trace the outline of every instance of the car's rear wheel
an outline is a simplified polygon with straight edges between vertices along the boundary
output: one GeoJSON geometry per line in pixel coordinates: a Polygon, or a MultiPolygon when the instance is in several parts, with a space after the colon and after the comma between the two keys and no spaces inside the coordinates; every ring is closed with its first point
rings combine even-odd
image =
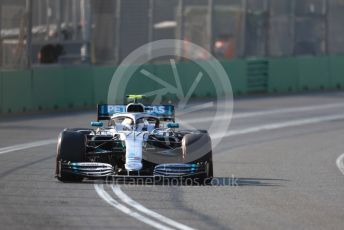
{"type": "Polygon", "coordinates": [[[83,177],[81,176],[65,172],[61,169],[61,162],[82,162],[85,151],[86,151],[85,136],[83,133],[70,131],[64,131],[60,133],[57,147],[56,172],[57,179],[63,182],[78,182],[82,181],[83,177]]]}

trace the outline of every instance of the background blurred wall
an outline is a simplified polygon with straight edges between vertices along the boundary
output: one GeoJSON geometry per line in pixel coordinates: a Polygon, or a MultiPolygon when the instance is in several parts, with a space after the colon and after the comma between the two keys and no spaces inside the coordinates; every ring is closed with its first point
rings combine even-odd
{"type": "MultiPolygon", "coordinates": [[[[57,66],[36,68],[29,70],[0,70],[0,114],[8,114],[28,112],[36,112],[71,109],[94,108],[97,103],[107,103],[107,91],[116,67],[112,66],[100,66],[82,65],[61,68],[57,66]]],[[[235,59],[221,62],[230,79],[234,95],[237,96],[249,94],[266,93],[289,93],[313,91],[340,90],[344,89],[344,56],[323,56],[321,57],[301,57],[258,59],[235,59]]],[[[152,91],[152,82],[148,84],[149,79],[145,78],[138,71],[133,74],[125,90],[127,94],[142,94],[152,91]]],[[[217,96],[209,77],[204,76],[204,80],[200,81],[192,95],[192,98],[213,98],[217,96]]],[[[160,77],[168,82],[174,79],[170,64],[146,64],[143,68],[160,77]]],[[[177,67],[180,76],[196,76],[200,68],[192,62],[178,62],[177,67]]],[[[192,83],[193,77],[180,78],[182,86],[188,88],[192,83]]],[[[162,98],[164,102],[175,99],[173,95],[167,95],[162,98]]]]}
{"type": "MultiPolygon", "coordinates": [[[[252,57],[284,57],[309,55],[316,56],[344,53],[344,30],[342,24],[344,20],[344,0],[2,0],[0,6],[0,68],[27,68],[31,66],[50,65],[78,65],[83,64],[116,65],[132,51],[147,42],[162,39],[184,39],[200,45],[210,51],[219,59],[226,59],[252,57]]],[[[206,56],[200,55],[194,58],[206,59],[206,56]]]]}
{"type": "MultiPolygon", "coordinates": [[[[147,42],[163,39],[183,39],[200,45],[217,57],[229,75],[235,95],[263,93],[278,93],[301,92],[312,90],[325,90],[344,89],[344,0],[0,0],[0,114],[6,114],[49,110],[92,107],[97,103],[106,102],[108,84],[117,66],[129,53],[147,42]]],[[[152,60],[146,67],[160,77],[173,78],[171,68],[166,62],[168,57],[152,60]]],[[[144,93],[147,84],[136,73],[126,91],[133,93],[144,93]]],[[[177,65],[181,76],[188,76],[195,73],[194,63],[183,58],[177,65]]],[[[204,81],[196,90],[193,97],[211,97],[215,94],[204,81]]],[[[193,59],[207,60],[207,54],[198,53],[193,59]]],[[[190,78],[181,78],[184,85],[190,84],[190,78]]],[[[192,53],[187,46],[183,52],[192,53]]]]}

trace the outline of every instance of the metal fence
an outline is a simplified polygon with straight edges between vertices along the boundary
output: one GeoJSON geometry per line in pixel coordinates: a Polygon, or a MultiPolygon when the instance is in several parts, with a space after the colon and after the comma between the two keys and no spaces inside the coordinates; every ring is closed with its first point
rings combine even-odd
{"type": "MultiPolygon", "coordinates": [[[[138,47],[151,41],[162,39],[183,39],[198,44],[214,54],[217,58],[226,59],[241,57],[278,57],[302,55],[317,55],[344,54],[344,0],[0,0],[0,68],[25,68],[35,65],[52,65],[89,63],[96,64],[117,64],[131,52],[138,47]]],[[[207,59],[206,55],[199,54],[193,58],[207,59]]]]}

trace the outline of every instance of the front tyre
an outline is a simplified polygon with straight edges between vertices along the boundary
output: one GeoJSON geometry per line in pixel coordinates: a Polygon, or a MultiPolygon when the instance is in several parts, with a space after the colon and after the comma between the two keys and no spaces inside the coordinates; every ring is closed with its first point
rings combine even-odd
{"type": "Polygon", "coordinates": [[[203,185],[210,184],[213,176],[213,167],[212,150],[211,139],[208,133],[202,133],[200,134],[186,134],[183,139],[182,142],[183,161],[186,163],[198,163],[205,164],[206,170],[206,175],[199,178],[199,182],[203,185]]]}
{"type": "Polygon", "coordinates": [[[202,179],[203,185],[210,185],[213,177],[213,167],[212,152],[208,153],[208,158],[206,162],[205,161],[206,165],[206,176],[203,178],[202,179]]]}
{"type": "Polygon", "coordinates": [[[60,133],[58,141],[57,149],[56,168],[56,176],[59,181],[66,182],[81,182],[84,177],[66,172],[61,169],[61,162],[82,162],[84,154],[86,151],[86,143],[85,136],[82,132],[68,131],[68,130],[60,133]]]}

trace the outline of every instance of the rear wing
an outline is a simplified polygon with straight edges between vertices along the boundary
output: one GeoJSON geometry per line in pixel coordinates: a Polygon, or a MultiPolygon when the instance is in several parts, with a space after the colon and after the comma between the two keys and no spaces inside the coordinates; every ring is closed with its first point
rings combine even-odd
{"type": "MultiPolygon", "coordinates": [[[[172,105],[149,105],[145,106],[145,113],[148,114],[156,116],[160,118],[160,120],[167,121],[175,121],[175,113],[174,106],[172,105]]],[[[110,120],[113,114],[124,113],[126,112],[126,105],[120,105],[102,104],[98,104],[97,107],[97,119],[98,121],[103,120],[110,120]]]]}
{"type": "Polygon", "coordinates": [[[126,111],[126,106],[124,105],[118,105],[102,104],[98,104],[97,107],[97,119],[98,121],[103,120],[110,120],[111,116],[117,113],[125,113],[126,111]]]}

